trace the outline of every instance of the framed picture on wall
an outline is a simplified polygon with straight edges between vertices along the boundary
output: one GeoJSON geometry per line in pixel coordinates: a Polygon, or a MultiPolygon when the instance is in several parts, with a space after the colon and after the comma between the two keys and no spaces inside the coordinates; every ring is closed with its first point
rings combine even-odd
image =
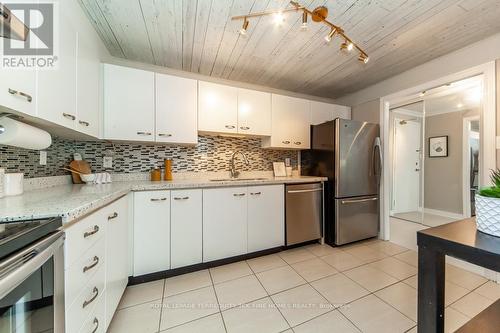
{"type": "Polygon", "coordinates": [[[448,157],[448,136],[439,136],[435,137],[430,137],[429,140],[429,157],[433,158],[434,157],[448,157]]]}

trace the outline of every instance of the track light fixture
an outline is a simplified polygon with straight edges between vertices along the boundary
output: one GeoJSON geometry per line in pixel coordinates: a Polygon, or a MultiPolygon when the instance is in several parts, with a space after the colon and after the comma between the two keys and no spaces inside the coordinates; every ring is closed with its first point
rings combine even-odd
{"type": "Polygon", "coordinates": [[[239,32],[242,35],[246,35],[249,24],[248,18],[252,18],[270,15],[274,15],[274,21],[276,25],[281,25],[284,21],[284,14],[290,12],[297,12],[302,11],[302,19],[301,30],[306,30],[308,27],[308,16],[311,16],[312,21],[324,24],[330,27],[330,31],[328,35],[324,37],[325,41],[329,44],[335,35],[339,35],[345,41],[340,45],[341,50],[350,51],[357,49],[359,52],[358,60],[365,64],[369,62],[369,57],[367,53],[347,36],[342,28],[332,23],[327,20],[328,14],[328,8],[324,6],[320,6],[312,10],[310,10],[300,4],[296,1],[290,1],[291,8],[280,9],[274,10],[270,10],[232,17],[232,20],[243,20],[243,24],[239,32]]]}
{"type": "Polygon", "coordinates": [[[241,35],[245,36],[247,34],[247,30],[249,25],[249,21],[245,18],[243,22],[242,28],[239,31],[240,35],[241,35]]]}
{"type": "Polygon", "coordinates": [[[302,16],[302,23],[301,28],[302,30],[306,30],[308,27],[308,13],[305,11],[303,11],[302,16]]]}
{"type": "Polygon", "coordinates": [[[369,58],[366,54],[362,53],[361,52],[358,58],[359,61],[365,63],[363,64],[367,64],[369,62],[369,58]]]}

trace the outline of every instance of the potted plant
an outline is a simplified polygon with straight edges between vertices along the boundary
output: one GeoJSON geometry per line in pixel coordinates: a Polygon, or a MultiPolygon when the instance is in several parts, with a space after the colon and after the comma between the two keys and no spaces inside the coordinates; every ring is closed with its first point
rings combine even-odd
{"type": "Polygon", "coordinates": [[[482,188],[476,196],[475,201],[476,213],[477,229],[482,232],[498,237],[500,237],[500,169],[491,171],[490,179],[494,185],[489,187],[482,188]]]}

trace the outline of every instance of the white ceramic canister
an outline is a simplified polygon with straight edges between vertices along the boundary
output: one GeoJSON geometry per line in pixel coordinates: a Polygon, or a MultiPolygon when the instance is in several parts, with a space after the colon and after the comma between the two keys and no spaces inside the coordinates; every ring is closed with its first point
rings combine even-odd
{"type": "Polygon", "coordinates": [[[24,174],[22,173],[7,173],[4,177],[4,195],[7,196],[12,196],[19,195],[23,193],[23,188],[24,174]]]}

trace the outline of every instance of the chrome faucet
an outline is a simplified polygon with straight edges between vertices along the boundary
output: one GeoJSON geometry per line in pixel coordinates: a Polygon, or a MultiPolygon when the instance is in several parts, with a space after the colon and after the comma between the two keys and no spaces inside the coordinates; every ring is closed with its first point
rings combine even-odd
{"type": "Polygon", "coordinates": [[[243,156],[245,164],[248,166],[249,165],[249,161],[246,155],[240,151],[236,151],[232,154],[231,161],[231,165],[230,170],[231,174],[231,178],[236,178],[239,176],[240,172],[236,170],[235,163],[234,163],[236,155],[239,154],[240,154],[243,156]]]}

